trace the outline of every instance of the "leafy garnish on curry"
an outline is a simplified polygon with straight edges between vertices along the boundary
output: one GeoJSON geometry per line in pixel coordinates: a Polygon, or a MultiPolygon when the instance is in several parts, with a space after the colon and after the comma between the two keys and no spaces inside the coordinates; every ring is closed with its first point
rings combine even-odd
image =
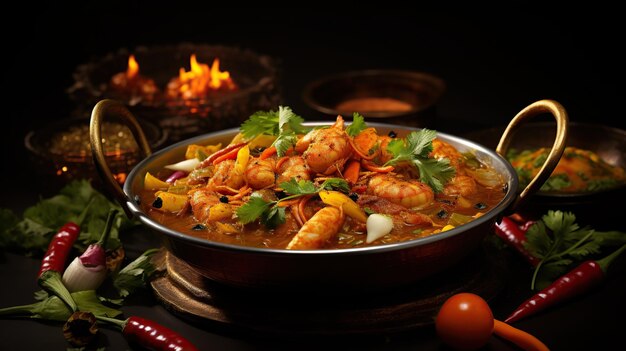
{"type": "Polygon", "coordinates": [[[147,173],[141,195],[141,204],[150,217],[166,226],[189,235],[213,241],[246,246],[285,249],[330,249],[360,247],[404,241],[440,233],[478,218],[502,201],[507,189],[501,175],[488,165],[481,162],[470,152],[462,153],[453,146],[437,138],[436,131],[425,129],[411,132],[401,139],[394,131],[385,136],[367,125],[361,115],[355,113],[351,124],[347,126],[339,115],[333,125],[310,128],[303,124],[304,119],[282,105],[277,111],[260,111],[251,116],[242,126],[229,145],[189,145],[184,159],[153,174],[147,173]]]}
{"type": "MultiPolygon", "coordinates": [[[[576,193],[601,191],[619,186],[626,183],[626,174],[624,169],[609,164],[593,152],[574,147],[566,147],[562,157],[550,177],[541,187],[541,191],[546,192],[576,193]]],[[[520,180],[520,187],[523,187],[532,180],[547,159],[550,148],[541,148],[537,149],[520,151],[512,149],[507,153],[507,158],[516,170],[520,180]]]]}

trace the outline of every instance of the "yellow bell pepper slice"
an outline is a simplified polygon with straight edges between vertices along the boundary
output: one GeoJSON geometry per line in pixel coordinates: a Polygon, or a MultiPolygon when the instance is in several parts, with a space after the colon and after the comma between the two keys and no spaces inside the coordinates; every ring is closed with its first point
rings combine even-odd
{"type": "Polygon", "coordinates": [[[188,200],[188,195],[183,195],[175,194],[162,191],[158,191],[155,193],[156,197],[152,205],[153,208],[158,209],[164,211],[172,212],[176,212],[180,211],[184,207],[188,200]]]}
{"type": "Polygon", "coordinates": [[[147,172],[144,178],[144,189],[147,190],[153,190],[166,189],[171,185],[167,183],[166,182],[159,179],[148,172],[147,172]]]}
{"type": "Polygon", "coordinates": [[[234,169],[234,171],[238,174],[243,174],[243,173],[247,166],[249,160],[250,154],[250,150],[248,146],[249,145],[245,145],[238,151],[234,169]]]}
{"type": "Polygon", "coordinates": [[[231,218],[233,214],[232,206],[224,203],[219,203],[210,207],[209,212],[208,221],[213,222],[231,218]]]}
{"type": "Polygon", "coordinates": [[[336,191],[328,191],[324,190],[319,192],[319,195],[321,199],[325,204],[337,207],[341,207],[346,215],[347,215],[354,219],[363,223],[366,223],[367,219],[366,213],[361,209],[357,203],[344,194],[336,191]]]}

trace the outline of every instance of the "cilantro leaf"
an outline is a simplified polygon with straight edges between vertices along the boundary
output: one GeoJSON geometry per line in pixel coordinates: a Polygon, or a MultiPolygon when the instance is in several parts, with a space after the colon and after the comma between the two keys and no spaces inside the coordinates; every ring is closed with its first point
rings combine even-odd
{"type": "Polygon", "coordinates": [[[541,259],[536,267],[531,284],[531,289],[540,289],[568,270],[571,265],[580,263],[589,256],[600,253],[602,247],[621,245],[626,241],[626,233],[616,232],[597,232],[588,227],[581,228],[576,222],[576,216],[570,212],[555,211],[551,210],[527,230],[524,246],[530,254],[541,259]]]}
{"type": "Polygon", "coordinates": [[[353,137],[357,135],[363,130],[368,127],[367,126],[362,115],[357,112],[353,112],[353,120],[351,124],[345,130],[348,135],[353,137]]]}
{"type": "Polygon", "coordinates": [[[261,218],[261,223],[268,228],[272,229],[277,227],[286,221],[285,214],[285,207],[273,206],[263,213],[263,215],[261,218]]]}
{"type": "Polygon", "coordinates": [[[526,234],[526,241],[523,246],[534,256],[540,258],[544,258],[548,254],[553,243],[552,238],[547,234],[545,225],[543,221],[538,221],[529,228],[526,234]]]}
{"type": "Polygon", "coordinates": [[[288,196],[276,201],[266,201],[257,193],[253,193],[250,197],[247,203],[238,208],[236,212],[239,219],[243,224],[247,224],[259,219],[262,224],[269,228],[275,228],[279,225],[285,222],[285,207],[277,206],[280,202],[289,200],[308,195],[316,194],[323,190],[332,190],[336,189],[345,192],[349,192],[349,186],[345,180],[338,178],[328,178],[317,188],[313,182],[306,180],[301,180],[297,181],[294,177],[287,182],[283,182],[279,185],[288,196]]]}
{"type": "Polygon", "coordinates": [[[318,191],[312,181],[306,180],[302,180],[296,181],[296,178],[292,178],[287,182],[283,182],[279,185],[285,193],[292,195],[303,195],[314,194],[318,192],[318,191]]]}
{"type": "Polygon", "coordinates": [[[287,151],[291,148],[296,145],[297,139],[296,134],[292,131],[287,131],[280,134],[273,143],[272,145],[276,148],[278,157],[281,157],[285,155],[287,151]]]}
{"type": "Polygon", "coordinates": [[[238,208],[236,212],[238,218],[243,224],[247,224],[252,222],[259,218],[262,214],[269,210],[271,202],[266,201],[257,193],[253,193],[250,197],[247,203],[238,208]]]}
{"type": "Polygon", "coordinates": [[[345,179],[337,178],[328,178],[320,185],[320,189],[318,190],[337,190],[345,193],[349,193],[350,191],[350,187],[348,183],[345,179]]]}
{"type": "Polygon", "coordinates": [[[121,297],[126,297],[138,289],[145,287],[156,271],[156,268],[151,261],[152,256],[158,252],[158,249],[151,249],[146,251],[136,259],[127,265],[118,272],[113,279],[113,284],[121,297]]]}
{"type": "Polygon", "coordinates": [[[390,165],[396,165],[402,163],[409,163],[419,171],[420,181],[428,185],[437,193],[441,192],[444,186],[449,180],[453,178],[456,172],[450,165],[449,160],[444,158],[440,159],[435,159],[428,156],[433,151],[432,141],[436,136],[436,131],[425,129],[412,132],[404,139],[395,139],[389,142],[386,150],[393,155],[392,159],[385,163],[385,166],[390,165]]]}
{"type": "Polygon", "coordinates": [[[262,134],[278,136],[292,132],[295,139],[295,134],[303,133],[307,130],[303,125],[304,119],[293,112],[290,107],[279,106],[278,111],[257,111],[252,115],[241,125],[240,130],[245,140],[250,140],[257,136],[262,134]]]}
{"type": "Polygon", "coordinates": [[[240,130],[245,140],[250,140],[255,137],[262,134],[273,135],[278,135],[279,131],[278,119],[279,121],[278,111],[269,110],[271,111],[258,111],[253,114],[241,125],[240,130]]]}

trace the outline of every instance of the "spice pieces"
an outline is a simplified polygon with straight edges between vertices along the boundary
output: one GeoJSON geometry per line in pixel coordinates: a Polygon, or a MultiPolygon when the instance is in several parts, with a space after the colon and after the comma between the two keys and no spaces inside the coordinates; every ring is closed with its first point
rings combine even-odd
{"type": "MultiPolygon", "coordinates": [[[[67,157],[91,157],[91,146],[89,138],[89,126],[86,122],[84,125],[74,126],[65,131],[53,135],[50,141],[50,145],[49,152],[56,155],[63,155],[67,157]]],[[[133,153],[137,151],[138,147],[132,134],[129,128],[122,124],[114,122],[104,122],[102,125],[102,143],[106,155],[119,155],[127,153],[133,153]]]]}
{"type": "Polygon", "coordinates": [[[83,312],[79,311],[73,313],[66,322],[63,327],[63,335],[65,339],[73,345],[79,347],[88,345],[96,336],[98,332],[97,320],[93,314],[89,312],[83,312]]]}

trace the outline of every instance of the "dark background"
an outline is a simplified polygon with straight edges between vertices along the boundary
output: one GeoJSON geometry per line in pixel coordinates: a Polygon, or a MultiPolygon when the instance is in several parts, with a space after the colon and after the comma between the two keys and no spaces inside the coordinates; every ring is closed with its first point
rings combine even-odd
{"type": "MultiPolygon", "coordinates": [[[[226,8],[220,9],[189,4],[163,8],[144,3],[98,4],[87,3],[69,7],[45,5],[16,12],[17,26],[3,22],[3,72],[2,76],[3,122],[2,152],[4,159],[24,160],[23,138],[27,131],[55,120],[67,118],[75,106],[65,92],[73,82],[72,74],[77,66],[123,48],[185,42],[232,45],[250,49],[276,58],[280,63],[285,102],[308,119],[316,119],[319,114],[307,108],[300,96],[306,83],[329,74],[350,70],[373,68],[387,68],[425,71],[445,79],[447,89],[436,107],[438,115],[432,128],[454,133],[505,124],[520,110],[531,102],[544,98],[555,99],[564,105],[573,121],[590,121],[623,128],[626,124],[622,114],[622,82],[618,77],[623,73],[619,22],[612,20],[609,12],[596,16],[566,16],[544,11],[511,11],[498,14],[425,12],[405,9],[372,9],[358,13],[312,9],[303,10],[226,8]]],[[[3,178],[13,175],[3,172],[3,178]]]]}
{"type": "MultiPolygon", "coordinates": [[[[600,123],[624,129],[622,83],[623,49],[622,26],[607,13],[600,15],[565,16],[533,8],[490,15],[481,12],[431,12],[402,9],[371,8],[359,13],[338,11],[333,8],[296,10],[195,7],[191,5],[164,5],[148,3],[109,4],[50,5],[18,4],[22,9],[4,15],[17,18],[17,25],[2,22],[2,129],[1,146],[3,162],[2,180],[5,188],[0,205],[20,211],[40,197],[53,194],[57,189],[39,175],[28,162],[23,140],[27,131],[69,116],[74,107],[64,91],[73,83],[72,74],[76,66],[121,48],[190,42],[239,46],[279,59],[285,103],[309,120],[320,116],[305,106],[300,96],[305,84],[324,75],[350,70],[370,68],[388,68],[424,71],[445,79],[447,89],[437,106],[436,128],[443,132],[460,133],[505,124],[522,108],[539,99],[555,99],[565,106],[572,121],[600,123]]],[[[616,291],[607,289],[578,303],[577,308],[548,314],[541,322],[522,324],[545,341],[568,346],[569,350],[595,345],[595,337],[616,334],[620,324],[603,325],[602,320],[614,317],[608,307],[594,316],[598,301],[619,301],[624,287],[613,282],[616,291]],[[598,326],[585,335],[573,321],[582,317],[598,326]],[[551,335],[541,331],[552,326],[551,335]]],[[[259,344],[237,341],[238,338],[205,332],[172,317],[160,307],[138,306],[130,311],[143,314],[176,328],[187,328],[187,333],[209,345],[240,349],[273,348],[271,341],[259,344]]],[[[52,345],[65,345],[53,327],[21,320],[10,325],[23,331],[10,337],[16,343],[31,333],[42,333],[53,340],[52,345]]],[[[396,348],[413,349],[417,345],[437,350],[439,344],[430,330],[416,340],[399,341],[396,348]]],[[[30,289],[15,293],[5,290],[9,281],[1,285],[8,304],[27,303],[30,289]]],[[[24,266],[22,273],[34,276],[38,262],[9,256],[9,264],[24,266]]],[[[111,345],[126,345],[119,335],[108,333],[111,345]]],[[[508,344],[494,341],[491,349],[512,349],[508,344]]],[[[509,309],[521,300],[517,299],[504,304],[509,309]]],[[[27,345],[46,345],[33,339],[27,345]]],[[[9,277],[8,266],[4,265],[3,276],[9,277]]],[[[16,284],[24,284],[29,279],[17,279],[16,284]]]]}

